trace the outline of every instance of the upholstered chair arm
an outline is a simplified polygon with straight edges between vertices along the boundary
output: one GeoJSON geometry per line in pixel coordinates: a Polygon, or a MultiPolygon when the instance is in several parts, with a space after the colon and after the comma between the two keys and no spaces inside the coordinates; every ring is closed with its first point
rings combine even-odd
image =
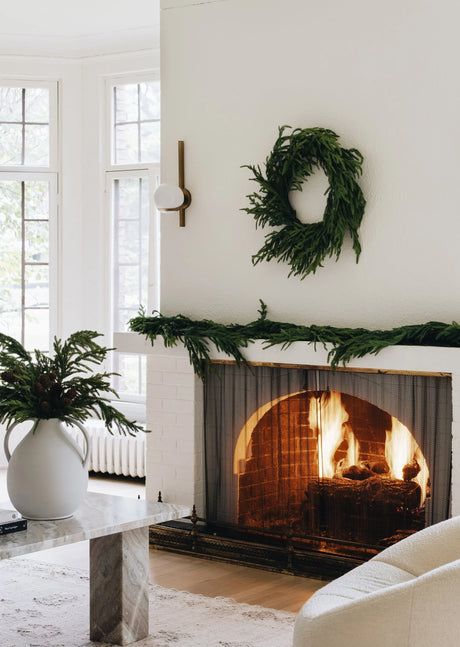
{"type": "Polygon", "coordinates": [[[393,587],[386,588],[346,603],[331,596],[321,595],[321,589],[307,602],[298,614],[295,625],[293,647],[371,647],[407,647],[409,634],[413,585],[413,580],[393,587]]]}
{"type": "Polygon", "coordinates": [[[384,550],[371,560],[387,563],[402,569],[417,576],[454,561],[460,558],[460,517],[457,516],[424,529],[384,550]]]}
{"type": "MultiPolygon", "coordinates": [[[[460,598],[460,560],[447,564],[421,575],[393,585],[384,585],[367,594],[362,594],[362,583],[368,569],[372,572],[372,560],[316,592],[299,613],[295,623],[293,647],[387,647],[432,647],[439,645],[457,645],[460,640],[460,615],[457,602],[460,598]],[[356,598],[352,598],[354,577],[356,582],[356,598]]],[[[396,577],[398,569],[394,567],[396,577]]]]}

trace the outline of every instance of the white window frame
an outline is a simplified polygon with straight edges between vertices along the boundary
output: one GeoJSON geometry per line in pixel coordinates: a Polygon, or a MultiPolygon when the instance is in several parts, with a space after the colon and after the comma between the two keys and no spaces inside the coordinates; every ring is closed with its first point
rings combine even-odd
{"type": "Polygon", "coordinates": [[[144,162],[128,164],[113,164],[112,159],[112,134],[114,131],[114,117],[112,107],[112,93],[115,86],[126,84],[133,84],[145,82],[159,81],[159,74],[158,70],[153,70],[149,72],[117,75],[106,79],[105,98],[106,96],[106,115],[108,109],[110,116],[110,124],[109,128],[106,132],[105,145],[105,157],[106,163],[105,165],[106,171],[111,171],[132,170],[137,169],[142,170],[146,168],[159,167],[159,163],[155,163],[149,164],[144,162]]]}
{"type": "Polygon", "coordinates": [[[0,87],[39,88],[46,88],[49,92],[49,135],[50,139],[49,160],[49,166],[13,165],[0,165],[0,179],[6,180],[23,181],[37,180],[48,181],[49,185],[49,348],[52,347],[53,338],[59,335],[60,329],[60,240],[59,223],[60,201],[59,189],[60,151],[59,146],[60,136],[59,100],[60,86],[57,80],[46,80],[0,76],[0,87]]]}
{"type": "MultiPolygon", "coordinates": [[[[148,82],[159,80],[159,73],[157,69],[140,73],[130,73],[112,76],[105,78],[105,115],[110,114],[110,118],[106,122],[109,126],[105,129],[104,154],[105,159],[104,170],[105,179],[104,183],[106,219],[108,236],[110,247],[107,254],[108,262],[108,274],[110,287],[108,309],[108,333],[113,339],[113,313],[114,309],[113,278],[113,239],[114,235],[113,224],[113,193],[112,189],[114,180],[132,177],[136,178],[144,176],[148,178],[149,186],[150,219],[149,226],[149,248],[148,301],[145,305],[148,312],[159,309],[160,289],[160,213],[154,208],[153,194],[160,181],[160,163],[154,163],[112,164],[112,135],[114,131],[114,119],[112,103],[113,88],[118,85],[148,82]]],[[[123,409],[123,403],[140,406],[145,405],[146,397],[142,395],[138,395],[120,392],[120,400],[116,404],[123,409]]],[[[118,351],[123,355],[123,350],[118,351]]]]}
{"type": "MultiPolygon", "coordinates": [[[[149,311],[159,308],[159,270],[160,266],[159,259],[160,248],[159,243],[160,233],[159,228],[160,220],[158,211],[154,208],[153,195],[159,181],[159,164],[154,164],[147,166],[143,165],[135,169],[110,171],[106,171],[106,182],[105,189],[108,217],[108,228],[110,240],[109,267],[113,268],[114,255],[113,244],[114,230],[112,217],[114,205],[114,198],[112,189],[114,181],[126,178],[132,178],[147,177],[149,184],[149,199],[150,211],[149,234],[149,249],[148,300],[145,305],[149,311]]],[[[112,271],[110,271],[110,331],[113,336],[113,316],[114,301],[112,271]]]]}
{"type": "Polygon", "coordinates": [[[45,172],[4,172],[0,169],[0,181],[11,181],[24,182],[37,180],[49,182],[49,260],[48,264],[49,270],[49,346],[51,349],[53,337],[57,335],[58,327],[58,279],[58,203],[57,180],[57,174],[45,172]]]}
{"type": "Polygon", "coordinates": [[[7,166],[0,166],[0,172],[6,172],[8,171],[15,172],[58,173],[59,168],[59,89],[57,81],[41,80],[22,80],[18,78],[11,79],[6,77],[0,77],[0,86],[5,87],[36,88],[45,88],[49,90],[49,96],[50,102],[49,106],[50,112],[49,116],[50,154],[48,166],[13,165],[7,166]]]}

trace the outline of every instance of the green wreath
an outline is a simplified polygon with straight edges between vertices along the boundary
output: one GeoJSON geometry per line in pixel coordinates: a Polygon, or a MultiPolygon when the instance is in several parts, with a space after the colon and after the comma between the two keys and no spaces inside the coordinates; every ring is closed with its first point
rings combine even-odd
{"type": "Polygon", "coordinates": [[[270,226],[279,228],[265,236],[265,245],[252,257],[253,266],[264,260],[276,259],[280,262],[286,262],[292,267],[289,276],[294,275],[304,279],[308,274],[316,272],[326,257],[335,255],[338,261],[346,232],[350,233],[357,263],[361,251],[358,230],[362,220],[366,203],[361,189],[355,180],[362,174],[363,157],[357,149],[343,149],[338,142],[338,135],[331,130],[322,128],[295,129],[289,134],[284,134],[288,126],[279,127],[279,135],[271,153],[266,159],[265,177],[259,166],[244,166],[251,170],[254,176],[252,180],[260,184],[260,192],[247,195],[252,207],[243,209],[254,217],[257,226],[270,226]],[[318,167],[322,168],[328,179],[327,202],[322,221],[306,224],[299,220],[289,201],[289,191],[301,189],[301,185],[318,167]]]}

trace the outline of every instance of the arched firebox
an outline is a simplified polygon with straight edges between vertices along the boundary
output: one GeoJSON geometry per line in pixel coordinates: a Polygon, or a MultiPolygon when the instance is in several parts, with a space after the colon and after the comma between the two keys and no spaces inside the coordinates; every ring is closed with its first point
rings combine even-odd
{"type": "Polygon", "coordinates": [[[367,557],[400,538],[449,516],[450,497],[452,390],[449,376],[390,374],[375,372],[330,370],[304,367],[264,366],[243,367],[232,364],[217,364],[207,377],[205,388],[205,426],[206,518],[213,528],[232,528],[256,542],[272,537],[309,551],[327,551],[338,555],[367,557]]]}
{"type": "Polygon", "coordinates": [[[236,445],[234,462],[238,477],[238,524],[243,527],[266,528],[285,530],[287,525],[295,535],[319,536],[371,545],[392,542],[401,534],[417,530],[425,526],[425,501],[430,495],[429,469],[421,449],[409,429],[395,417],[361,398],[330,390],[317,390],[294,393],[264,405],[244,425],[236,445]]]}

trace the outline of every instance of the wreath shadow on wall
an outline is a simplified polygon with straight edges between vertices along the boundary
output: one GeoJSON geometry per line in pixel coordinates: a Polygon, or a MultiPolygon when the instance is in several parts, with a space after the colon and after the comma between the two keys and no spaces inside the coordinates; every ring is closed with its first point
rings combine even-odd
{"type": "Polygon", "coordinates": [[[361,252],[358,230],[363,217],[366,201],[356,179],[362,174],[363,155],[356,149],[343,149],[338,142],[339,136],[331,130],[317,127],[306,129],[297,128],[288,134],[284,132],[291,126],[282,126],[272,151],[265,161],[265,176],[259,165],[245,165],[253,174],[252,180],[260,185],[259,191],[247,196],[251,206],[242,210],[255,217],[256,227],[270,226],[279,228],[265,235],[265,244],[252,258],[253,265],[274,259],[288,263],[291,268],[288,276],[294,275],[303,279],[323,265],[324,260],[335,255],[337,262],[346,233],[350,234],[357,263],[361,252]],[[301,223],[289,200],[289,192],[302,189],[302,185],[319,167],[323,170],[328,180],[327,200],[322,222],[301,223]]]}

